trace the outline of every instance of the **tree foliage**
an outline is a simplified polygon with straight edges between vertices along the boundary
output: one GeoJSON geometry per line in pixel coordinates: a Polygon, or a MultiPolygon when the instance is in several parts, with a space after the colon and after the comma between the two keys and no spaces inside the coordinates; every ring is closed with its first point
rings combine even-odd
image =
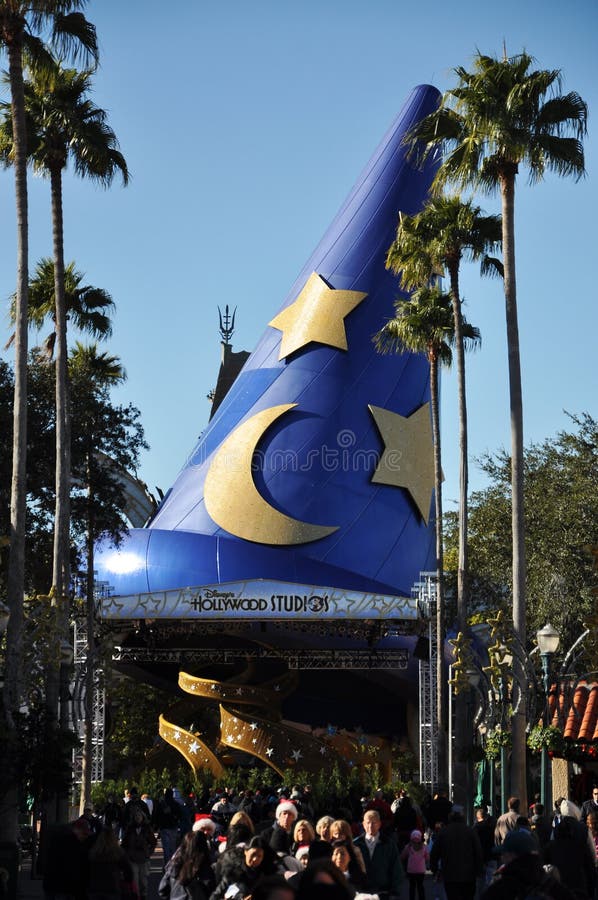
{"type": "Polygon", "coordinates": [[[124,677],[113,677],[108,692],[108,698],[113,719],[109,742],[111,758],[111,770],[119,774],[127,775],[143,767],[147,753],[155,743],[158,737],[158,721],[160,713],[165,713],[173,703],[173,695],[150,685],[124,677]]]}
{"type": "MultiPolygon", "coordinates": [[[[102,383],[81,364],[71,366],[73,427],[73,469],[71,541],[74,567],[78,566],[86,525],[89,444],[91,439],[94,449],[93,464],[94,472],[93,502],[96,533],[118,538],[127,525],[124,513],[126,502],[122,484],[118,477],[118,470],[136,472],[141,451],[146,447],[138,409],[131,405],[116,405],[110,399],[110,383],[102,383]]],[[[29,463],[27,475],[27,520],[26,593],[45,593],[51,578],[54,502],[55,415],[53,402],[54,390],[54,368],[46,363],[39,353],[31,353],[28,374],[29,463]]],[[[11,413],[13,377],[11,367],[0,359],[0,502],[0,535],[9,534],[10,458],[12,419],[11,413]]],[[[7,550],[1,548],[0,585],[6,582],[7,550]]]]}
{"type": "MultiPolygon", "coordinates": [[[[526,448],[524,455],[526,486],[525,499],[526,547],[528,566],[526,586],[529,598],[527,625],[528,636],[549,621],[562,633],[562,647],[568,647],[579,634],[585,617],[594,612],[596,577],[590,547],[598,542],[598,422],[587,413],[570,416],[572,428],[526,448]]],[[[478,462],[490,481],[488,488],[471,495],[470,540],[473,608],[490,607],[508,607],[511,594],[511,561],[510,456],[504,449],[484,457],[478,462]]],[[[457,542],[457,517],[453,512],[445,517],[447,528],[447,563],[455,558],[457,542]]]]}

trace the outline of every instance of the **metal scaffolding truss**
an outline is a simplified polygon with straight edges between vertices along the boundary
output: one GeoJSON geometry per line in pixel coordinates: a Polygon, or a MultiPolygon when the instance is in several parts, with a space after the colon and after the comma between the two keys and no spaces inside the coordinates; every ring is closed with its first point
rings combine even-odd
{"type": "MultiPolygon", "coordinates": [[[[71,688],[73,703],[73,728],[82,743],[73,752],[73,774],[74,782],[80,784],[82,780],[83,758],[83,743],[85,724],[85,710],[86,680],[89,648],[86,620],[76,619],[74,623],[74,676],[71,688]]],[[[106,700],[102,671],[97,668],[94,674],[94,685],[92,703],[92,736],[91,779],[92,783],[104,781],[105,711],[106,700]]]]}
{"type": "Polygon", "coordinates": [[[437,638],[436,615],[436,592],[437,578],[436,573],[424,572],[420,574],[420,581],[414,585],[413,596],[418,600],[422,616],[426,626],[426,635],[429,647],[427,658],[419,660],[419,749],[420,783],[425,784],[433,795],[438,783],[438,741],[437,688],[437,638]]]}
{"type": "MultiPolygon", "coordinates": [[[[260,635],[278,632],[307,634],[326,638],[341,637],[359,640],[365,639],[374,641],[389,637],[396,637],[402,635],[412,635],[419,631],[419,621],[390,619],[378,621],[348,620],[328,620],[324,622],[301,621],[285,619],[260,622],[260,635]]],[[[167,639],[181,639],[191,637],[219,635],[238,635],[251,638],[254,633],[251,622],[230,620],[201,622],[197,620],[163,620],[147,624],[142,620],[130,620],[133,632],[145,646],[152,647],[167,639]]],[[[103,632],[123,633],[123,622],[119,620],[112,622],[103,619],[100,627],[103,632]]]]}
{"type": "Polygon", "coordinates": [[[383,650],[338,650],[334,649],[276,650],[268,648],[252,647],[245,649],[236,648],[205,649],[171,648],[166,649],[142,647],[116,647],[112,657],[114,662],[189,664],[233,664],[241,659],[256,659],[281,660],[292,670],[305,670],[326,669],[333,670],[384,669],[403,670],[407,668],[409,655],[407,649],[383,650]]]}

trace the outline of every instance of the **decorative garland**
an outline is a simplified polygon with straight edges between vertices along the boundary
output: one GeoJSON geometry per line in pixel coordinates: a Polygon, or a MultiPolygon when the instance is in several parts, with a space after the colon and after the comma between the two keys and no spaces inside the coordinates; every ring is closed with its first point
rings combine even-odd
{"type": "Polygon", "coordinates": [[[504,731],[499,726],[495,729],[490,731],[485,735],[484,752],[488,760],[493,760],[499,757],[502,747],[509,749],[512,747],[512,737],[510,732],[504,731]]]}
{"type": "Polygon", "coordinates": [[[563,735],[560,729],[555,726],[550,726],[544,727],[537,724],[530,732],[527,738],[527,747],[535,753],[540,753],[544,747],[555,755],[562,755],[565,748],[565,743],[563,735]]]}

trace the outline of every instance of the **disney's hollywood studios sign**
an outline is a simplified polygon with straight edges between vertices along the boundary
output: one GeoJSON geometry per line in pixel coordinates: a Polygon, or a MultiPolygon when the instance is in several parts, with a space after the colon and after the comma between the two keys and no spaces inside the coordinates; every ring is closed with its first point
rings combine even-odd
{"type": "Polygon", "coordinates": [[[206,620],[235,619],[283,619],[288,618],[308,620],[337,619],[390,619],[413,620],[419,617],[417,601],[412,598],[346,590],[335,588],[303,585],[255,579],[247,581],[144,593],[128,596],[106,596],[101,599],[101,618],[108,620],[131,619],[197,619],[206,620]]]}

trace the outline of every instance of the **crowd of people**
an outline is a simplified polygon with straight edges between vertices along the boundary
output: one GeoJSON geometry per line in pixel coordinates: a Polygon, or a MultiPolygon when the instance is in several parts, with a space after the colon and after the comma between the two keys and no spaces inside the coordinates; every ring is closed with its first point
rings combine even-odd
{"type": "Polygon", "coordinates": [[[425,874],[433,879],[434,900],[543,900],[597,900],[598,786],[581,808],[566,798],[559,798],[549,813],[537,802],[522,810],[518,797],[509,798],[507,810],[495,820],[485,807],[476,808],[474,825],[466,824],[463,808],[452,803],[442,791],[419,807],[403,789],[391,801],[381,790],[361,799],[357,810],[331,803],[329,815],[317,815],[309,786],[294,785],[289,789],[232,792],[223,788],[211,795],[183,797],[176,788],[166,788],[156,801],[132,787],[121,802],[111,796],[97,815],[91,808],[66,828],[57,831],[47,851],[43,883],[47,900],[148,900],[149,862],[159,842],[163,868],[158,890],[159,900],[348,900],[367,898],[425,900],[425,874]]]}

